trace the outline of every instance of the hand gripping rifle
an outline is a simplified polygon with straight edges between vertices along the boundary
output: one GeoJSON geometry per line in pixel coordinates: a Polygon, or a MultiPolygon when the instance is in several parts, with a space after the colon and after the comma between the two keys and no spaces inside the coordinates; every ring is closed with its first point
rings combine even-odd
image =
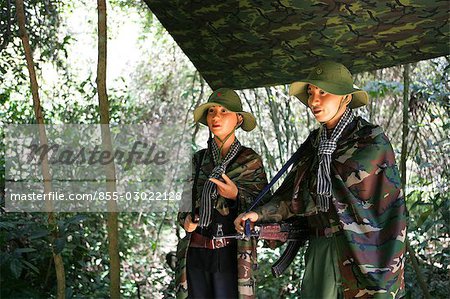
{"type": "Polygon", "coordinates": [[[300,248],[304,245],[307,239],[309,231],[306,221],[304,217],[291,217],[285,221],[278,223],[271,223],[255,224],[249,233],[243,233],[245,234],[238,233],[230,235],[223,235],[221,228],[221,224],[219,224],[216,233],[212,238],[217,240],[234,238],[233,239],[247,240],[251,237],[255,237],[259,239],[287,242],[287,247],[280,257],[272,266],[272,272],[275,277],[279,277],[288,267],[292,262],[300,248]]]}
{"type": "MultiPolygon", "coordinates": [[[[251,229],[250,219],[245,221],[244,232],[243,234],[223,235],[220,224],[213,239],[224,239],[228,238],[241,239],[248,239],[251,237],[255,237],[266,240],[276,240],[288,243],[284,252],[272,267],[272,272],[275,277],[280,276],[292,262],[298,251],[305,243],[309,232],[305,218],[297,217],[293,217],[280,223],[255,224],[253,229],[251,229]]],[[[289,167],[299,159],[300,155],[304,150],[306,146],[306,141],[300,147],[281,169],[272,179],[268,185],[259,193],[250,207],[245,211],[247,213],[257,206],[262,199],[283,173],[285,173],[289,167]]]]}

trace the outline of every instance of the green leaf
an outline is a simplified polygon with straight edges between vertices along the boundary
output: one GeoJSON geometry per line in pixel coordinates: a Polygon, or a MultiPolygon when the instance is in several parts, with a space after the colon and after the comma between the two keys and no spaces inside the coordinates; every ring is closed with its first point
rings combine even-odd
{"type": "Polygon", "coordinates": [[[37,274],[41,273],[40,272],[38,268],[27,261],[26,260],[22,260],[23,265],[24,264],[32,270],[37,274]]]}
{"type": "Polygon", "coordinates": [[[35,231],[29,238],[31,240],[32,240],[36,239],[41,238],[48,235],[50,233],[46,230],[37,230],[39,231],[35,231]]]}
{"type": "Polygon", "coordinates": [[[446,130],[450,129],[450,123],[446,123],[443,125],[443,129],[446,130]]]}
{"type": "Polygon", "coordinates": [[[421,227],[423,224],[428,218],[433,211],[433,209],[430,209],[421,214],[417,222],[417,227],[421,227]]]}
{"type": "Polygon", "coordinates": [[[18,253],[24,253],[33,252],[37,250],[33,248],[18,248],[13,252],[18,253]]]}
{"type": "Polygon", "coordinates": [[[0,222],[0,228],[8,229],[9,228],[13,229],[15,226],[14,224],[5,222],[0,222]]]}
{"type": "Polygon", "coordinates": [[[423,169],[424,168],[429,168],[433,166],[434,165],[428,162],[423,162],[425,163],[421,163],[419,166],[419,168],[423,169]]]}
{"type": "Polygon", "coordinates": [[[11,255],[8,253],[4,252],[0,252],[0,265],[2,265],[7,262],[10,258],[11,255]]]}
{"type": "Polygon", "coordinates": [[[73,297],[73,289],[70,287],[68,287],[67,289],[66,287],[65,298],[69,299],[73,297]]]}
{"type": "Polygon", "coordinates": [[[66,241],[65,238],[57,238],[54,243],[55,249],[55,254],[58,254],[64,249],[66,241]]]}
{"type": "Polygon", "coordinates": [[[75,224],[84,220],[87,218],[85,215],[77,215],[75,216],[74,216],[67,220],[66,222],[70,224],[75,224]]]}
{"type": "Polygon", "coordinates": [[[23,266],[19,259],[15,258],[12,258],[10,262],[10,269],[13,274],[16,277],[14,278],[19,278],[21,274],[23,266]]]}

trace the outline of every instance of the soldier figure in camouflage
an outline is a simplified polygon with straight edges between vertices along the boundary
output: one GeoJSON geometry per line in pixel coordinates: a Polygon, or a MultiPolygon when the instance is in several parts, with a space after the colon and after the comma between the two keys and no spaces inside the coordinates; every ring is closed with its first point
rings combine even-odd
{"type": "Polygon", "coordinates": [[[242,111],[242,104],[240,98],[232,89],[220,88],[212,93],[207,102],[194,110],[194,120],[208,126],[210,131],[210,136],[207,149],[200,150],[193,156],[193,167],[194,189],[192,201],[195,213],[181,212],[177,215],[179,223],[188,233],[179,243],[177,247],[176,290],[177,298],[255,298],[255,282],[253,270],[256,266],[256,240],[236,240],[230,239],[214,240],[213,235],[225,235],[235,233],[233,222],[237,215],[247,209],[257,195],[267,184],[261,157],[250,148],[242,146],[235,136],[235,130],[240,127],[245,131],[252,131],[256,125],[255,117],[247,112],[242,111]]]}
{"type": "Polygon", "coordinates": [[[305,142],[305,152],[289,173],[283,183],[266,204],[248,213],[239,215],[235,221],[236,230],[242,231],[242,221],[249,219],[253,222],[279,221],[296,215],[306,217],[310,228],[309,244],[305,256],[305,270],[301,290],[301,298],[397,298],[404,296],[404,263],[406,228],[406,208],[392,146],[381,128],[353,115],[351,109],[366,105],[369,97],[366,92],[354,87],[352,76],[344,65],[332,62],[321,62],[306,79],[292,84],[289,92],[310,108],[315,117],[321,124],[320,128],[312,132],[305,142]]]}

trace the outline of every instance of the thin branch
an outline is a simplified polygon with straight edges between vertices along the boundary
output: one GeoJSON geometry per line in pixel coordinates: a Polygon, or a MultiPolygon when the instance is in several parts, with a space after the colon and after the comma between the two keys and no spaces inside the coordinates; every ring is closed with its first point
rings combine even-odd
{"type": "Polygon", "coordinates": [[[391,112],[391,114],[389,116],[388,121],[385,127],[385,132],[387,132],[389,128],[394,115],[396,111],[396,109],[392,107],[391,112]]]}

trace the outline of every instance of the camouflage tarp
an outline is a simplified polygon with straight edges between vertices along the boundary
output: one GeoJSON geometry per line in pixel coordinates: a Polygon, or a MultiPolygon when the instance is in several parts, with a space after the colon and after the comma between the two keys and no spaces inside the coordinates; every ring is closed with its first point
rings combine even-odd
{"type": "Polygon", "coordinates": [[[145,0],[149,7],[183,50],[213,89],[225,86],[238,89],[289,83],[306,76],[314,65],[320,60],[329,59],[343,63],[354,73],[418,61],[449,54],[449,1],[411,0],[384,1],[386,0],[338,1],[328,0],[228,1],[199,0],[195,1],[169,0],[145,0]]]}

